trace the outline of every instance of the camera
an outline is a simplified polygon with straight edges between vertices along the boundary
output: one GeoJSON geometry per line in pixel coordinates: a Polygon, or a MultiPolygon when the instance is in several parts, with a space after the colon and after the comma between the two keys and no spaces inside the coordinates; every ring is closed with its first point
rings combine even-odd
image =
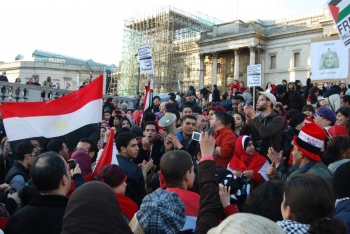
{"type": "Polygon", "coordinates": [[[199,141],[201,140],[201,133],[197,132],[193,132],[192,135],[192,140],[199,141]]]}
{"type": "Polygon", "coordinates": [[[261,140],[258,140],[255,144],[255,150],[260,153],[262,153],[262,152],[265,147],[265,141],[261,140]]]}
{"type": "Polygon", "coordinates": [[[68,164],[70,169],[74,169],[76,167],[76,163],[74,159],[70,159],[69,161],[68,159],[68,164]]]}

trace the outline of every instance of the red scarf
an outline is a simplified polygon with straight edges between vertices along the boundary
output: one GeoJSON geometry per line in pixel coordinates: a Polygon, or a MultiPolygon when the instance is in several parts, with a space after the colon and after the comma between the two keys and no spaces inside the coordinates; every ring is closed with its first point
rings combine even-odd
{"type": "Polygon", "coordinates": [[[127,197],[122,194],[115,193],[116,196],[119,204],[120,209],[123,215],[124,214],[129,220],[133,220],[132,219],[134,215],[139,209],[135,202],[131,200],[131,199],[127,197]]]}
{"type": "Polygon", "coordinates": [[[259,171],[266,162],[266,159],[262,156],[256,151],[255,150],[253,155],[250,155],[245,151],[244,146],[244,142],[247,137],[248,136],[242,136],[238,137],[235,144],[235,148],[234,157],[232,157],[231,162],[230,160],[229,167],[233,170],[238,170],[242,171],[249,170],[259,171]]]}

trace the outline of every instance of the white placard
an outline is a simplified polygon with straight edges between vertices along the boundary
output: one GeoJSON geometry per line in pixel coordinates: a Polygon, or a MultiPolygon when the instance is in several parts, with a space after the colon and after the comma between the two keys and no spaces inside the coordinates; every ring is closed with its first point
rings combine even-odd
{"type": "Polygon", "coordinates": [[[152,57],[152,52],[150,46],[146,45],[148,46],[139,47],[138,50],[138,54],[140,69],[140,74],[143,74],[154,73],[154,69],[152,57]]]}
{"type": "Polygon", "coordinates": [[[348,63],[349,59],[348,50],[346,50],[341,40],[333,40],[321,42],[311,43],[311,62],[312,80],[335,79],[346,78],[348,75],[348,63]]]}
{"type": "Polygon", "coordinates": [[[254,64],[256,65],[251,65],[247,66],[247,86],[250,87],[257,86],[261,86],[261,64],[254,64]]]}

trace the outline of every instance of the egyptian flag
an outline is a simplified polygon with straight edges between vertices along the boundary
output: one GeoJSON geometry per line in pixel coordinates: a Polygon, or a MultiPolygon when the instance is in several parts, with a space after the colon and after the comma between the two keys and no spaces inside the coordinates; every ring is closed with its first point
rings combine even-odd
{"type": "Polygon", "coordinates": [[[113,164],[118,165],[118,161],[116,157],[116,154],[113,153],[114,135],[114,130],[112,127],[110,130],[110,136],[97,163],[95,169],[94,167],[94,172],[98,172],[101,168],[107,165],[113,164]]]}
{"type": "Polygon", "coordinates": [[[3,116],[3,120],[6,132],[8,137],[11,142],[32,138],[42,139],[45,138],[55,138],[59,137],[63,139],[69,148],[75,147],[78,141],[83,138],[88,138],[98,127],[97,123],[101,120],[103,84],[103,76],[102,74],[89,84],[78,90],[56,99],[42,102],[3,102],[0,108],[3,116]]]}
{"type": "Polygon", "coordinates": [[[143,109],[144,113],[148,108],[152,108],[153,104],[153,80],[151,77],[148,81],[147,85],[145,85],[146,92],[145,95],[143,109]]]}

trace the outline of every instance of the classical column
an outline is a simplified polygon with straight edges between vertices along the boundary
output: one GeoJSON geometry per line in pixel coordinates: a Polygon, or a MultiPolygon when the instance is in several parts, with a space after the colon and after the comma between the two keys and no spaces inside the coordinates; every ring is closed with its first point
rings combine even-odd
{"type": "Polygon", "coordinates": [[[204,63],[205,55],[203,54],[199,54],[200,60],[200,72],[199,87],[201,90],[204,86],[204,63]]]}
{"type": "Polygon", "coordinates": [[[239,80],[239,50],[237,49],[238,50],[234,50],[235,59],[234,68],[234,78],[235,80],[239,80]]]}
{"type": "Polygon", "coordinates": [[[212,73],[212,85],[217,84],[217,68],[218,56],[218,52],[212,52],[213,58],[212,73]]]}
{"type": "Polygon", "coordinates": [[[250,54],[250,65],[254,65],[255,63],[255,47],[254,46],[250,46],[249,48],[250,54]]]}

